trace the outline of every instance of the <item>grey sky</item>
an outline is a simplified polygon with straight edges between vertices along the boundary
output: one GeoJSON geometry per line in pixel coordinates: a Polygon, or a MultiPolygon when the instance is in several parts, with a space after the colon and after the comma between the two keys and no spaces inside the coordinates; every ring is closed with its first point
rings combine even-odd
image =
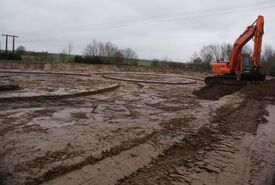
{"type": "MultiPolygon", "coordinates": [[[[170,59],[184,62],[189,60],[193,53],[198,50],[204,45],[212,43],[221,43],[226,42],[233,43],[236,38],[243,32],[245,28],[255,20],[260,13],[265,16],[265,29],[264,44],[269,44],[275,47],[275,28],[274,24],[275,16],[275,0],[230,0],[226,1],[216,0],[208,0],[206,1],[196,0],[102,0],[98,1],[94,0],[1,0],[0,5],[0,33],[18,34],[20,37],[17,41],[17,45],[24,45],[29,50],[55,52],[59,53],[65,48],[66,42],[72,41],[74,48],[73,53],[77,54],[81,54],[85,47],[91,40],[95,39],[103,41],[110,41],[122,48],[130,47],[134,49],[138,54],[140,58],[145,58],[149,59],[156,58],[160,59],[166,56],[170,59]]],[[[1,48],[4,48],[4,37],[0,38],[1,48]]]]}

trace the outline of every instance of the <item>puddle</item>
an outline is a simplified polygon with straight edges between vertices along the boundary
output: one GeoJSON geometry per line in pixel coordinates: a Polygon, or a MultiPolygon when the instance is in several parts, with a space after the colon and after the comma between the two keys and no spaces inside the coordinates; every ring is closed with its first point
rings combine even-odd
{"type": "Polygon", "coordinates": [[[79,118],[74,117],[74,114],[80,113],[84,115],[88,114],[92,109],[92,108],[68,108],[61,110],[54,113],[52,117],[41,117],[35,118],[30,122],[26,125],[35,125],[35,124],[40,126],[43,128],[60,128],[62,127],[75,125],[78,122],[79,118]]]}

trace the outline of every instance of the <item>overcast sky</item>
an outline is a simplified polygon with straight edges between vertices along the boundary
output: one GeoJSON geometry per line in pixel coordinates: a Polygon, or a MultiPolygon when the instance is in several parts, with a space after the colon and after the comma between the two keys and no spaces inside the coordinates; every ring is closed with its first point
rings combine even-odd
{"type": "MultiPolygon", "coordinates": [[[[88,43],[94,39],[104,41],[110,41],[122,48],[132,48],[137,52],[140,58],[152,59],[156,58],[160,59],[166,56],[170,59],[183,62],[188,61],[195,51],[199,51],[202,46],[207,44],[228,42],[233,44],[234,40],[245,30],[245,28],[255,20],[260,13],[265,16],[265,27],[264,44],[269,44],[275,47],[275,0],[227,0],[227,1],[215,0],[103,0],[1,0],[0,5],[0,33],[16,34],[20,36],[15,44],[20,45],[24,45],[27,50],[55,52],[58,53],[64,49],[67,42],[72,42],[74,46],[73,53],[77,54],[81,54],[88,43]]],[[[1,37],[0,41],[2,50],[4,48],[5,38],[1,37]]]]}

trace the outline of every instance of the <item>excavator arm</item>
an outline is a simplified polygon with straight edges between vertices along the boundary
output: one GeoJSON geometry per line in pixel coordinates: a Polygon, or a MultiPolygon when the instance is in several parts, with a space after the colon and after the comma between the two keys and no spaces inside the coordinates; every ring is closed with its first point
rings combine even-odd
{"type": "Polygon", "coordinates": [[[255,30],[254,26],[253,25],[248,27],[247,28],[243,34],[235,41],[234,46],[231,53],[229,67],[228,65],[229,71],[227,72],[231,72],[235,71],[237,73],[241,72],[242,70],[242,64],[241,66],[242,61],[240,55],[241,57],[241,53],[243,46],[253,38],[255,30]]]}
{"type": "Polygon", "coordinates": [[[254,49],[253,62],[254,66],[258,71],[260,67],[260,57],[262,45],[262,39],[264,32],[264,20],[263,16],[259,16],[257,20],[256,27],[254,35],[254,49]]]}

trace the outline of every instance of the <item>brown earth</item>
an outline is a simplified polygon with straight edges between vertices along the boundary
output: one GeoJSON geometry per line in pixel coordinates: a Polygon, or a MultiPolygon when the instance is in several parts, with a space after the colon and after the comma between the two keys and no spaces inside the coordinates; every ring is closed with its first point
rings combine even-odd
{"type": "MultiPolygon", "coordinates": [[[[275,92],[275,81],[269,80],[257,85],[205,87],[199,79],[196,84],[183,85],[175,84],[153,84],[126,82],[120,82],[120,88],[98,94],[58,99],[38,99],[18,101],[2,102],[0,108],[0,149],[0,184],[52,185],[65,184],[69,185],[108,184],[230,184],[245,184],[249,185],[272,184],[275,170],[275,108],[274,104],[275,92]]],[[[15,74],[14,80],[22,85],[22,91],[51,92],[63,87],[68,91],[75,91],[79,88],[84,89],[90,89],[103,84],[118,83],[118,81],[105,79],[99,74],[95,74],[89,77],[58,75],[15,74]]],[[[170,82],[180,81],[181,77],[171,75],[166,77],[157,75],[133,74],[111,74],[117,77],[170,82]]],[[[182,76],[200,77],[204,77],[200,73],[188,72],[182,76]]],[[[89,69],[86,73],[92,74],[93,70],[89,69]]]]}
{"type": "Polygon", "coordinates": [[[199,98],[202,99],[213,100],[217,100],[222,97],[233,93],[238,91],[244,86],[240,85],[217,85],[213,86],[213,85],[211,86],[206,86],[198,90],[196,90],[192,93],[195,95],[199,98]]]}

